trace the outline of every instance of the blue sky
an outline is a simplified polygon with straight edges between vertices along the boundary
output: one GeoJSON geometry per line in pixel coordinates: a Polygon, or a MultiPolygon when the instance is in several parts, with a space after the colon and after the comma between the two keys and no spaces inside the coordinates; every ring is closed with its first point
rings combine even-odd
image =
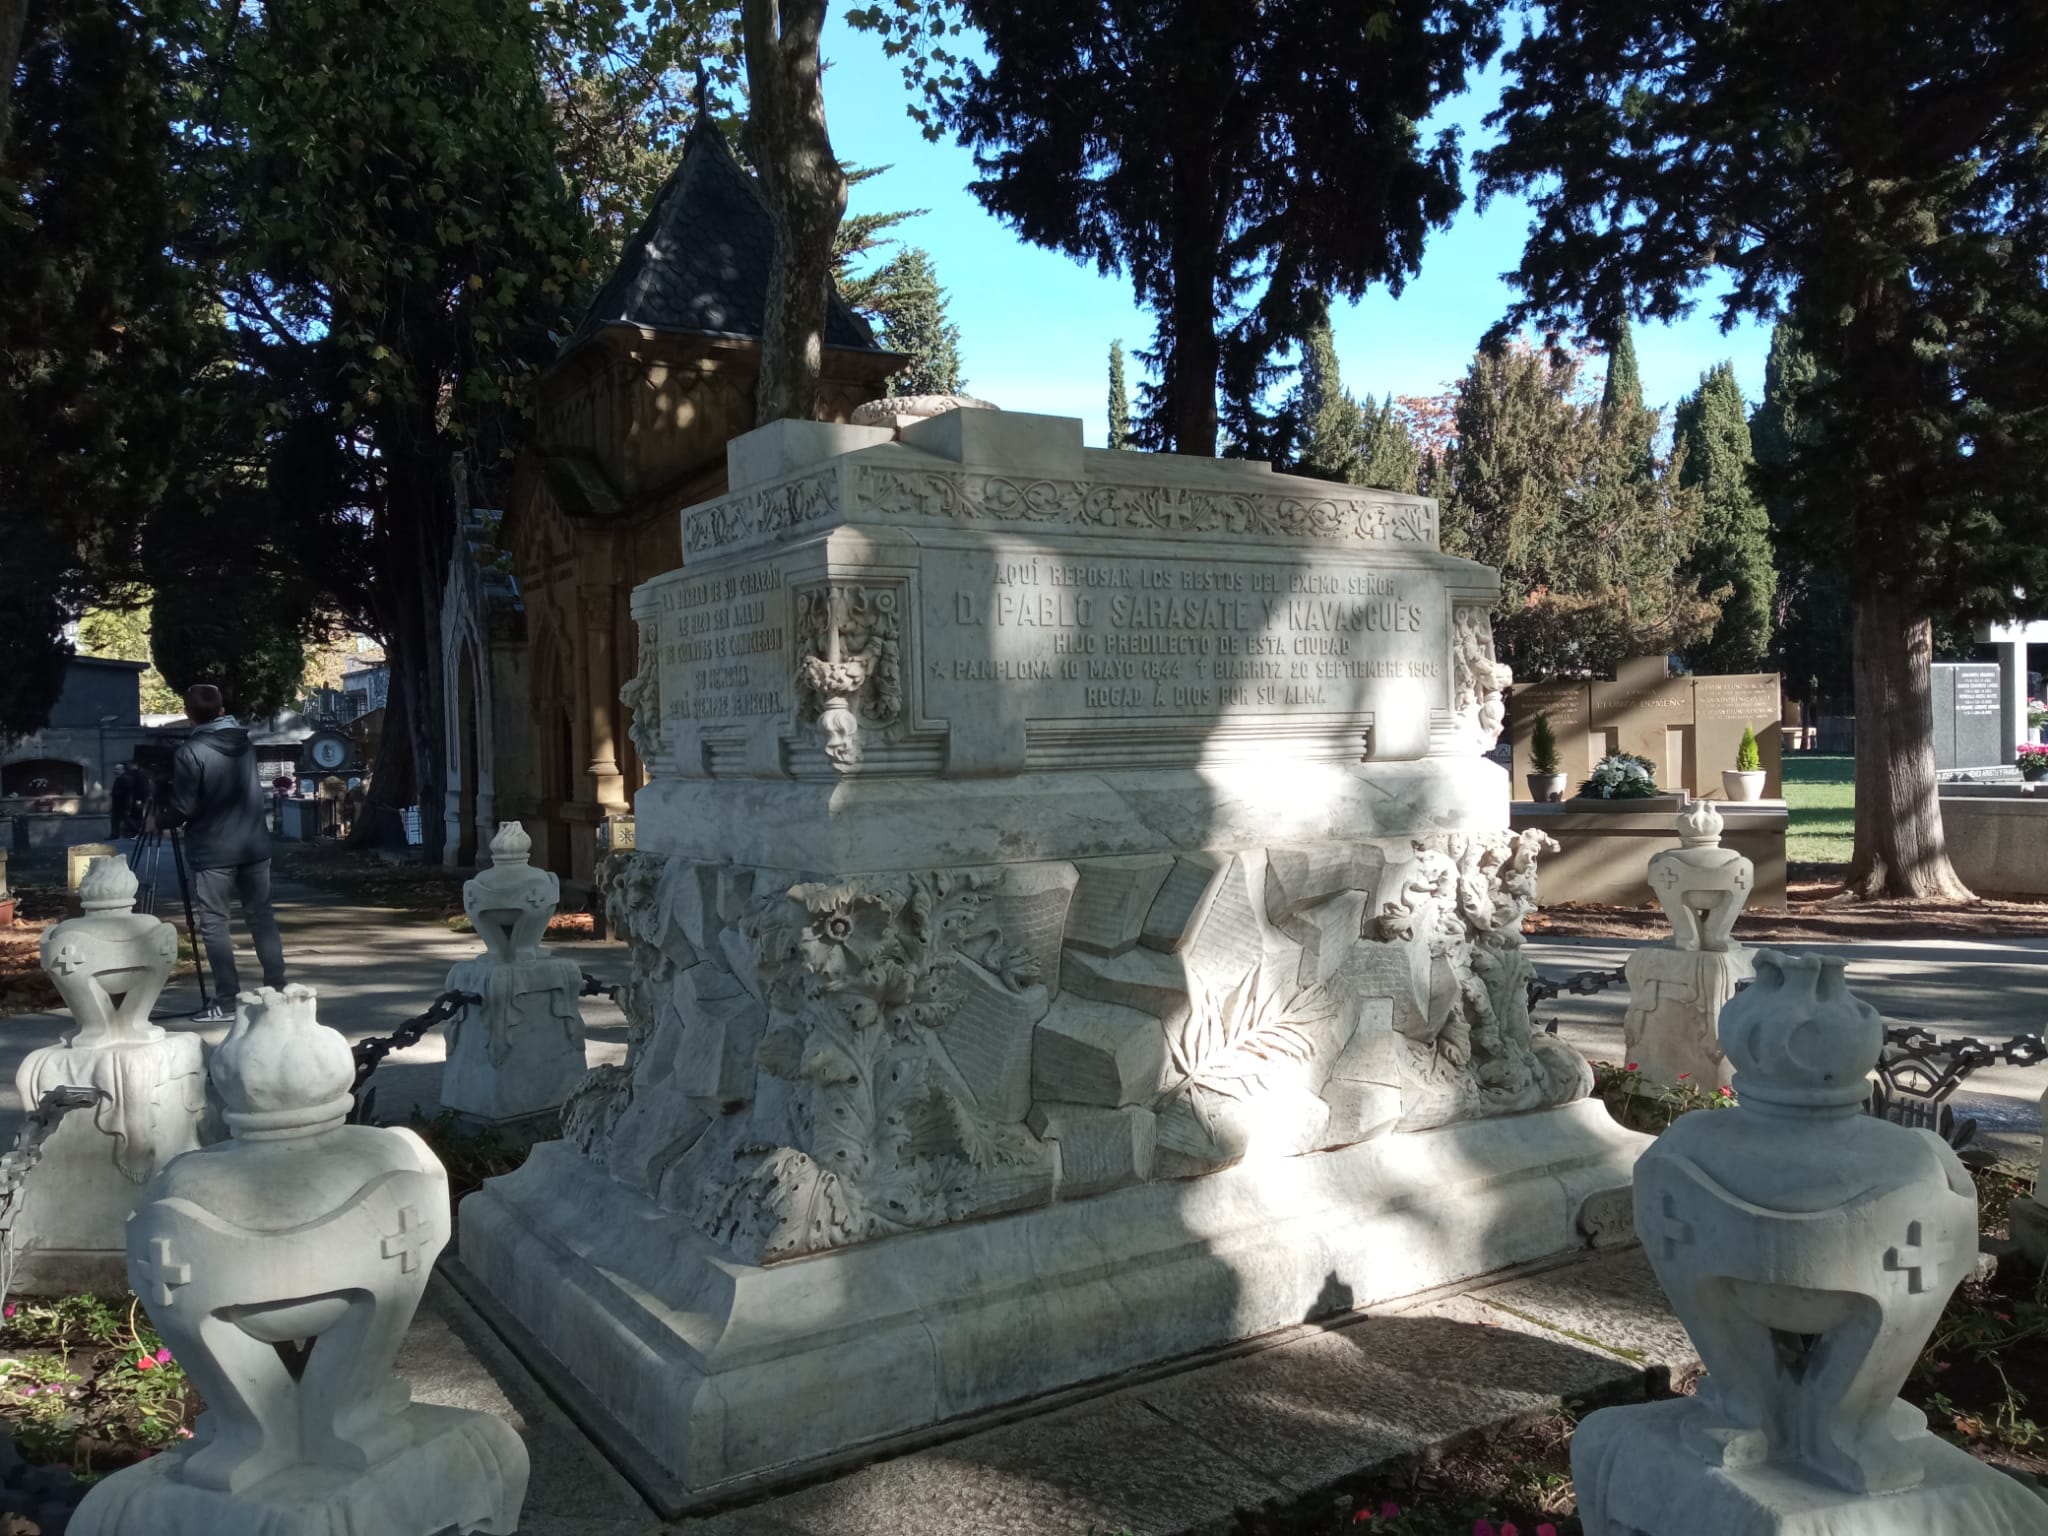
{"type": "MultiPolygon", "coordinates": [[[[974,178],[972,156],[949,139],[929,144],[905,111],[908,93],[874,36],[852,31],[836,13],[825,34],[827,113],[835,150],[844,161],[892,168],[853,190],[851,212],[922,206],[931,211],[901,227],[902,238],[930,250],[961,333],[968,391],[1009,409],[1082,416],[1091,445],[1105,440],[1106,357],[1110,341],[1121,338],[1128,353],[1150,342],[1151,323],[1132,301],[1127,277],[1103,276],[1052,251],[1031,246],[983,209],[967,188],[974,178]]],[[[1421,272],[1396,300],[1379,289],[1333,316],[1345,384],[1355,393],[1431,394],[1461,375],[1480,334],[1501,315],[1512,293],[1499,274],[1515,265],[1528,220],[1526,207],[1515,199],[1495,199],[1482,214],[1470,200],[1450,226],[1429,239],[1421,272]]],[[[1769,330],[1748,321],[1723,335],[1711,295],[1690,316],[1672,326],[1637,326],[1636,343],[1647,404],[1668,405],[1695,386],[1702,370],[1731,359],[1744,392],[1753,402],[1761,393],[1769,330]]],[[[1468,151],[1489,140],[1480,120],[1497,104],[1502,75],[1495,67],[1448,114],[1463,127],[1468,151]]]]}

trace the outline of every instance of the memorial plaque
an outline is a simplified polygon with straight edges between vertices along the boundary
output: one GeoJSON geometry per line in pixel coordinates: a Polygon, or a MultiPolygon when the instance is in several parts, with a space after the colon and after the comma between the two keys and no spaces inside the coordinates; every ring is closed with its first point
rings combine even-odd
{"type": "Polygon", "coordinates": [[[1654,775],[1659,788],[1681,787],[1687,764],[1687,743],[1694,721],[1692,679],[1670,677],[1663,657],[1631,658],[1617,667],[1617,681],[1590,684],[1592,727],[1606,737],[1606,750],[1629,753],[1646,758],[1654,764],[1654,775]]]}
{"type": "Polygon", "coordinates": [[[1956,734],[1955,701],[1955,668],[1953,664],[1936,663],[1930,666],[1930,687],[1936,766],[1938,770],[1958,768],[1956,734]]]}
{"type": "Polygon", "coordinates": [[[1954,766],[1960,769],[1994,767],[2004,761],[2006,754],[2001,713],[2000,670],[1996,664],[1961,664],[1952,668],[1954,697],[1954,766]]]}
{"type": "Polygon", "coordinates": [[[1557,682],[1512,686],[1509,730],[1514,752],[1511,794],[1517,800],[1528,795],[1527,776],[1536,772],[1530,758],[1530,743],[1537,714],[1547,714],[1558,747],[1559,771],[1567,777],[1566,796],[1572,795],[1588,776],[1602,746],[1590,731],[1590,685],[1584,682],[1557,682]]]}
{"type": "Polygon", "coordinates": [[[1692,678],[1695,722],[1692,757],[1685,786],[1698,796],[1719,796],[1722,792],[1721,772],[1734,769],[1744,727],[1754,731],[1765,777],[1764,798],[1782,798],[1782,741],[1780,731],[1783,701],[1779,674],[1736,674],[1692,678]]]}
{"type": "Polygon", "coordinates": [[[1308,759],[1357,761],[1369,731],[1373,759],[1416,761],[1432,751],[1432,727],[1450,712],[1450,595],[1440,571],[1325,553],[1309,567],[1285,551],[1253,548],[1227,555],[1211,547],[1153,554],[1055,547],[1053,541],[984,534],[970,547],[946,547],[937,536],[901,551],[902,564],[800,577],[783,554],[749,554],[652,583],[663,734],[716,775],[780,771],[758,743],[794,737],[821,702],[804,684],[816,664],[856,666],[862,681],[847,697],[862,711],[863,756],[839,764],[900,762],[921,735],[937,742],[955,773],[1020,772],[1030,753],[1067,764],[1098,751],[1105,762],[1126,760],[1131,730],[1148,729],[1158,744],[1155,758],[1203,759],[1233,742],[1288,740],[1308,759]],[[827,655],[830,628],[838,628],[838,658],[827,655]]]}

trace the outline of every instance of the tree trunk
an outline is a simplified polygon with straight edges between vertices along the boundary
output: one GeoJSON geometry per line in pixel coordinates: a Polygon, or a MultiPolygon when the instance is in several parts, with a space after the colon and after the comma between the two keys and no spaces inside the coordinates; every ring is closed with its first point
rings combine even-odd
{"type": "Polygon", "coordinates": [[[808,420],[817,418],[833,239],[846,205],[847,181],[831,146],[823,100],[820,38],[827,11],[826,0],[744,0],[742,17],[750,99],[746,140],[774,218],[776,245],[771,265],[757,394],[757,425],[787,418],[808,420]]]}
{"type": "Polygon", "coordinates": [[[1213,229],[1213,192],[1207,164],[1191,165],[1177,164],[1173,184],[1176,207],[1171,271],[1173,344],[1167,363],[1172,453],[1215,457],[1218,433],[1216,397],[1220,350],[1216,334],[1215,284],[1218,260],[1213,229]]]}
{"type": "Polygon", "coordinates": [[[1930,676],[1931,622],[1897,594],[1864,591],[1853,602],[1856,727],[1854,853],[1849,876],[1850,892],[1864,898],[1974,899],[1953,870],[1947,854],[1937,789],[1930,676]]]}

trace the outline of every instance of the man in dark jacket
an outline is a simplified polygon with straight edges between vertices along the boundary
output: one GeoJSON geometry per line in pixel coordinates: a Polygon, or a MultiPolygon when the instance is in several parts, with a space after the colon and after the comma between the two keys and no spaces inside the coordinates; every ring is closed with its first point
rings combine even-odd
{"type": "Polygon", "coordinates": [[[196,728],[176,753],[164,826],[187,828],[184,843],[200,935],[214,979],[214,1002],[198,1022],[224,1022],[231,1019],[240,981],[228,926],[230,893],[238,897],[268,987],[285,986],[285,966],[281,941],[270,898],[271,837],[266,822],[267,799],[259,780],[256,755],[248,734],[225,709],[219,688],[199,683],[185,693],[186,714],[196,728]]]}

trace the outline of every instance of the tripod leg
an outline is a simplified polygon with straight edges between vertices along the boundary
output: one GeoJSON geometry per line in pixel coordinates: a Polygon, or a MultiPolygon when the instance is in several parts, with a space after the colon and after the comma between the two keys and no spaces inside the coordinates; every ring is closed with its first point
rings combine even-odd
{"type": "Polygon", "coordinates": [[[175,829],[170,834],[174,864],[179,881],[189,935],[194,954],[196,975],[199,983],[201,1007],[202,1012],[211,1006],[208,988],[204,948],[197,930],[187,868],[182,850],[182,841],[175,829]]]}

